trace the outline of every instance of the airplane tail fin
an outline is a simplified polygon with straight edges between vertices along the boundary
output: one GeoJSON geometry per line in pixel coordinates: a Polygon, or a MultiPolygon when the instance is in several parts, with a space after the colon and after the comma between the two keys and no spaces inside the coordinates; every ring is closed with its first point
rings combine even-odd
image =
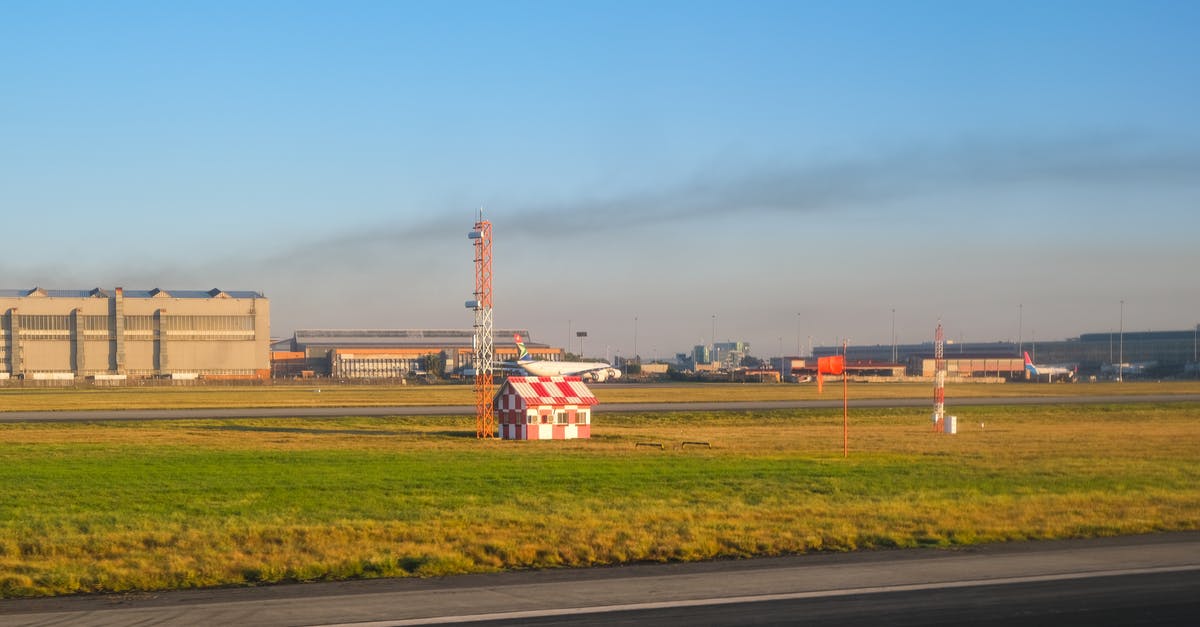
{"type": "Polygon", "coordinates": [[[532,361],[532,357],[528,352],[519,334],[514,334],[514,338],[518,351],[518,356],[517,361],[532,361]]]}
{"type": "Polygon", "coordinates": [[[1030,358],[1029,354],[1026,350],[1024,353],[1024,365],[1026,370],[1035,375],[1037,374],[1037,370],[1035,366],[1032,362],[1030,358]]]}

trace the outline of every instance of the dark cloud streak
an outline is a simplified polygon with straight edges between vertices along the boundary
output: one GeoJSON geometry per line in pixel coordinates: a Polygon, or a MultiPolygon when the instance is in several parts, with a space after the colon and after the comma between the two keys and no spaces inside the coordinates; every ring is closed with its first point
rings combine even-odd
{"type": "MultiPolygon", "coordinates": [[[[785,160],[754,166],[712,168],[685,181],[634,192],[555,203],[543,199],[503,207],[487,215],[503,227],[504,237],[519,241],[584,233],[626,232],[667,224],[686,217],[693,220],[768,215],[802,215],[860,211],[916,198],[951,192],[987,194],[999,188],[1108,187],[1124,185],[1193,186],[1200,184],[1200,151],[1166,145],[1132,133],[1099,133],[1036,141],[966,139],[946,145],[908,146],[879,152],[870,157],[785,160]]],[[[340,228],[335,215],[306,241],[269,242],[222,259],[171,260],[164,264],[124,262],[121,267],[99,268],[107,280],[170,287],[221,284],[271,291],[355,273],[369,274],[401,265],[435,273],[451,245],[467,246],[465,237],[474,216],[469,208],[453,213],[443,208],[425,213],[431,218],[409,222],[401,220],[357,228],[340,228]]],[[[78,270],[32,266],[22,273],[48,285],[57,277],[72,285],[79,284],[78,270]]]]}
{"type": "MultiPolygon", "coordinates": [[[[941,146],[909,146],[881,152],[871,157],[779,162],[751,167],[712,169],[681,183],[666,183],[653,189],[556,203],[541,199],[503,207],[486,215],[504,225],[505,237],[531,239],[629,230],[687,220],[764,215],[805,215],[862,210],[920,197],[965,190],[985,194],[1004,187],[1108,187],[1126,184],[1195,185],[1200,179],[1200,152],[1157,145],[1134,134],[1100,133],[1037,141],[967,139],[941,146]]],[[[335,219],[324,232],[300,242],[291,242],[263,255],[259,262],[267,268],[293,268],[324,273],[362,267],[365,263],[396,261],[398,251],[406,251],[416,263],[446,243],[464,237],[473,221],[468,208],[453,216],[445,207],[424,221],[383,223],[359,228],[339,229],[335,219]]]]}
{"type": "Polygon", "coordinates": [[[763,214],[807,214],[860,209],[927,195],[964,190],[990,191],[1003,186],[1106,186],[1150,182],[1161,185],[1196,184],[1200,179],[1200,153],[1193,150],[1174,150],[1148,146],[1133,137],[1120,135],[1096,135],[1052,141],[1025,142],[964,141],[952,146],[896,150],[870,158],[766,166],[753,170],[728,170],[706,173],[689,182],[649,192],[589,200],[556,206],[535,205],[504,214],[511,232],[544,237],[600,230],[605,231],[665,223],[685,217],[697,218],[763,214]]]}

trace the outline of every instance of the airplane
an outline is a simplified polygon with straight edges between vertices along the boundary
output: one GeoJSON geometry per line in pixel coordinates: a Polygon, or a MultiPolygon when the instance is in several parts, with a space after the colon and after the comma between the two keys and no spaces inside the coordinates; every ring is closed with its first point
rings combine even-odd
{"type": "Polygon", "coordinates": [[[1031,378],[1036,380],[1039,376],[1046,376],[1048,380],[1053,381],[1055,376],[1061,376],[1070,379],[1074,379],[1077,374],[1078,366],[1054,365],[1037,365],[1033,363],[1027,351],[1024,354],[1024,365],[1025,369],[1031,378]]]}
{"type": "Polygon", "coordinates": [[[514,338],[518,349],[518,357],[516,362],[506,362],[504,366],[518,368],[532,376],[578,376],[582,379],[588,381],[603,382],[609,379],[618,379],[621,375],[621,371],[604,362],[577,362],[534,360],[527,350],[519,334],[515,334],[514,338]]]}

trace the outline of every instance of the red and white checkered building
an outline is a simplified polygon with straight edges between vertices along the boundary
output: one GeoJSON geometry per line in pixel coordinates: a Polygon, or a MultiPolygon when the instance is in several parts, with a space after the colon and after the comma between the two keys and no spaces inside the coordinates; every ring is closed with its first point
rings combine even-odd
{"type": "Polygon", "coordinates": [[[513,376],[508,378],[495,397],[495,413],[501,438],[515,440],[536,440],[590,438],[591,408],[598,400],[578,376],[539,377],[533,376],[513,376]]]}

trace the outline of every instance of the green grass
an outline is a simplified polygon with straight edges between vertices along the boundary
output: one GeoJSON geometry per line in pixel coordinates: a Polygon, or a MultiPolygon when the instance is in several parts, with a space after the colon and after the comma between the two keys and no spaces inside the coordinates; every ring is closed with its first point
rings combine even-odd
{"type": "Polygon", "coordinates": [[[1090,536],[1198,528],[1200,521],[1200,425],[1197,404],[956,408],[963,430],[957,437],[932,434],[922,411],[876,410],[852,412],[851,457],[842,459],[840,410],[641,415],[596,414],[595,439],[563,442],[478,442],[467,418],[262,419],[174,422],[0,425],[0,595],[23,596],[385,576],[422,576],[507,569],[698,559],[886,547],[943,546],[1018,539],[1090,536]],[[645,441],[663,442],[666,451],[633,446],[645,441]],[[685,440],[708,441],[712,448],[678,446],[685,440]]]}
{"type": "MultiPolygon", "coordinates": [[[[0,387],[0,411],[48,410],[290,407],[351,407],[474,404],[470,385],[349,385],[314,383],[309,385],[136,387],[94,388],[36,388],[0,387]]],[[[591,386],[602,403],[787,400],[836,399],[840,394],[837,384],[818,396],[815,384],[771,384],[697,383],[669,386],[650,384],[616,387],[603,384],[591,386]]],[[[947,387],[947,399],[983,397],[1129,395],[1150,394],[1200,394],[1200,382],[1149,382],[1054,384],[952,384],[947,387]]],[[[932,394],[931,382],[855,384],[850,389],[851,398],[929,398],[932,394]]]]}

